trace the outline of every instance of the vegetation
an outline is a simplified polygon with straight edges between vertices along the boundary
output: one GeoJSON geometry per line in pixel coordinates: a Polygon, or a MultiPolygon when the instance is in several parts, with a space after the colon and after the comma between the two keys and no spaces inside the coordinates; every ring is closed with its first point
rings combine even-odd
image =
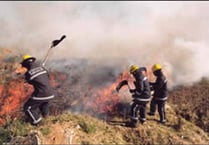
{"type": "Polygon", "coordinates": [[[82,128],[84,132],[89,133],[95,133],[96,131],[96,125],[89,122],[84,121],[86,120],[81,119],[78,124],[79,124],[81,128],[82,128]]]}
{"type": "Polygon", "coordinates": [[[0,131],[0,144],[4,143],[2,142],[7,142],[11,140],[13,138],[19,136],[26,136],[30,130],[31,128],[32,130],[32,126],[28,127],[30,126],[25,127],[26,123],[23,122],[23,120],[14,120],[10,119],[12,120],[8,120],[5,125],[1,126],[0,131]]]}
{"type": "Polygon", "coordinates": [[[184,118],[185,119],[196,124],[196,125],[200,127],[204,130],[209,133],[209,104],[209,79],[207,78],[202,78],[202,79],[200,82],[196,83],[192,86],[179,86],[177,87],[169,93],[169,102],[178,114],[184,118]]]}
{"type": "MultiPolygon", "coordinates": [[[[126,120],[128,119],[123,116],[113,116],[107,120],[95,118],[87,114],[75,114],[68,112],[59,112],[60,108],[56,107],[61,106],[65,111],[66,107],[61,103],[55,101],[56,106],[52,105],[55,113],[44,120],[41,125],[33,126],[26,122],[21,118],[17,118],[8,115],[7,117],[1,116],[0,117],[5,119],[6,123],[0,126],[0,144],[6,143],[15,144],[34,144],[34,142],[42,144],[208,144],[209,142],[209,98],[209,80],[204,77],[201,81],[191,86],[178,86],[169,92],[169,99],[166,105],[166,109],[168,122],[164,125],[157,122],[159,118],[158,114],[155,116],[147,116],[147,120],[144,125],[138,124],[138,128],[128,128],[124,126],[126,120]]],[[[14,71],[15,66],[7,67],[2,67],[1,84],[2,85],[9,83],[12,78],[10,74],[14,71]]],[[[10,91],[5,91],[0,88],[2,92],[0,97],[1,103],[5,100],[6,93],[10,91]]],[[[0,104],[0,111],[2,111],[1,106],[6,106],[6,104],[0,104]]],[[[8,105],[12,103],[13,99],[9,99],[8,105]]],[[[11,92],[8,98],[13,96],[11,92]]]]}
{"type": "MultiPolygon", "coordinates": [[[[144,125],[138,124],[138,127],[133,129],[126,127],[121,124],[125,119],[118,117],[113,118],[108,121],[100,120],[92,117],[86,114],[80,114],[78,115],[70,113],[66,113],[61,115],[51,116],[44,120],[41,125],[37,126],[33,126],[20,120],[14,120],[8,121],[5,125],[0,128],[0,143],[10,142],[16,138],[21,136],[25,138],[31,134],[38,134],[39,139],[41,144],[67,144],[71,143],[78,144],[140,144],[204,144],[208,143],[209,139],[208,134],[198,127],[183,118],[175,113],[176,112],[169,107],[167,107],[169,121],[165,125],[157,123],[158,116],[148,116],[148,120],[144,125]],[[111,124],[111,122],[116,122],[116,124],[111,124]]],[[[20,144],[23,142],[19,142],[20,144]]]]}

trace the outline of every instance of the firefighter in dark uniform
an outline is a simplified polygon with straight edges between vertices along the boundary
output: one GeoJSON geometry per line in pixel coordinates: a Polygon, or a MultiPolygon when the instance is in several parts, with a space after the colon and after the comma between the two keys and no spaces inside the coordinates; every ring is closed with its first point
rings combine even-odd
{"type": "Polygon", "coordinates": [[[153,73],[156,77],[156,81],[154,82],[150,82],[151,88],[154,92],[153,97],[150,104],[150,112],[148,114],[152,116],[155,115],[156,107],[156,106],[158,107],[158,111],[160,118],[160,123],[165,123],[166,121],[165,104],[166,101],[168,97],[167,96],[167,81],[165,76],[162,71],[162,66],[159,64],[154,64],[152,67],[152,71],[153,73]]]}
{"type": "Polygon", "coordinates": [[[143,73],[143,71],[146,71],[146,69],[145,67],[141,67],[141,68],[135,65],[132,65],[130,68],[130,73],[134,76],[135,80],[134,85],[135,85],[135,89],[130,89],[130,93],[132,93],[133,101],[132,105],[131,106],[131,112],[130,117],[131,115],[131,121],[127,123],[127,126],[132,127],[137,127],[137,124],[138,120],[143,124],[146,120],[146,105],[149,101],[151,96],[150,89],[149,81],[148,81],[146,76],[143,73]],[[139,118],[138,115],[138,111],[139,113],[139,118]]]}
{"type": "Polygon", "coordinates": [[[27,117],[28,116],[29,117],[31,124],[35,125],[40,123],[42,119],[42,117],[46,117],[48,114],[48,108],[49,100],[50,100],[55,97],[54,96],[52,89],[49,82],[49,78],[48,71],[38,63],[36,62],[36,58],[29,55],[24,55],[21,64],[23,68],[24,66],[27,70],[25,74],[25,79],[29,84],[33,85],[34,91],[29,99],[24,105],[24,111],[27,117]]]}

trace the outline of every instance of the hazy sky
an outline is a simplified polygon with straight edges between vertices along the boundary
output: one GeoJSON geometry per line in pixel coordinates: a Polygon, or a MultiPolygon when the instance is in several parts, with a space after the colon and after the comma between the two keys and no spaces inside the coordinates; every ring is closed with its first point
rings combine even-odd
{"type": "Polygon", "coordinates": [[[46,1],[25,1],[21,2],[17,1],[0,1],[0,26],[1,30],[0,37],[0,48],[8,48],[13,49],[15,55],[20,55],[28,53],[39,58],[43,58],[50,45],[52,40],[60,38],[63,34],[68,37],[57,47],[53,51],[50,57],[51,59],[68,58],[91,58],[112,59],[114,64],[114,59],[123,58],[130,64],[134,63],[136,64],[149,66],[155,63],[161,63],[164,67],[169,72],[174,84],[195,82],[203,76],[208,76],[209,72],[209,68],[207,64],[209,60],[209,2],[205,1],[200,2],[190,1],[173,1],[169,2],[159,1],[117,1],[113,2],[109,1],[62,1],[64,2],[54,1],[50,2],[46,1]]]}

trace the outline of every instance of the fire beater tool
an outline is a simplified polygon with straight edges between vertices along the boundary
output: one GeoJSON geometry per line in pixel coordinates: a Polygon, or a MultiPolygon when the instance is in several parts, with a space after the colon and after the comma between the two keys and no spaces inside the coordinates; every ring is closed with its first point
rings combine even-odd
{"type": "Polygon", "coordinates": [[[42,64],[44,66],[48,58],[50,52],[52,48],[57,46],[65,37],[66,39],[66,35],[63,35],[60,39],[54,40],[52,42],[50,48],[49,48],[45,57],[42,64]]]}
{"type": "Polygon", "coordinates": [[[129,90],[130,90],[130,86],[128,85],[128,81],[126,80],[121,81],[118,85],[117,84],[116,91],[119,92],[119,91],[123,86],[127,85],[129,90]]]}

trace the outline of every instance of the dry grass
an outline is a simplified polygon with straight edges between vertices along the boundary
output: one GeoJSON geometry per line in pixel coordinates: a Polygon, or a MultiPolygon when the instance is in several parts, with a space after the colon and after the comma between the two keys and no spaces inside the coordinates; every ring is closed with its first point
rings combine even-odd
{"type": "MultiPolygon", "coordinates": [[[[5,134],[4,137],[0,137],[2,142],[8,141],[16,136],[26,136],[26,132],[37,133],[42,144],[207,144],[209,140],[207,133],[206,133],[198,127],[175,114],[169,114],[169,121],[164,125],[157,123],[157,116],[148,117],[148,121],[143,125],[139,124],[137,128],[128,128],[119,124],[109,124],[108,122],[97,119],[90,116],[86,114],[81,114],[77,115],[69,113],[56,116],[51,116],[45,120],[41,126],[35,127],[27,123],[21,122],[20,124],[20,120],[11,121],[5,126],[1,128],[1,133],[5,134]],[[181,120],[179,123],[179,119],[181,120]]],[[[115,118],[111,121],[119,122],[118,123],[124,120],[121,118],[115,118]]],[[[170,113],[174,111],[168,107],[167,109],[170,113]]]]}
{"type": "Polygon", "coordinates": [[[169,102],[175,110],[177,113],[177,114],[181,116],[187,120],[194,123],[200,127],[204,130],[209,133],[209,104],[209,80],[206,78],[204,78],[199,82],[190,87],[180,86],[173,90],[169,93],[169,102]]]}
{"type": "MultiPolygon", "coordinates": [[[[62,105],[55,102],[56,106],[52,106],[55,110],[54,116],[51,116],[45,120],[41,126],[35,127],[20,120],[8,119],[6,124],[0,127],[0,145],[4,142],[8,142],[15,138],[21,137],[22,140],[31,133],[37,133],[42,144],[209,144],[209,139],[208,135],[209,129],[209,117],[208,119],[209,111],[209,79],[204,78],[199,82],[190,87],[180,86],[169,92],[169,100],[166,109],[168,122],[164,125],[157,123],[159,116],[147,116],[147,122],[143,125],[139,124],[138,128],[133,129],[123,126],[127,118],[116,116],[108,119],[109,122],[92,117],[86,114],[79,114],[77,115],[69,113],[61,114],[66,107],[67,106],[61,106],[63,107],[61,112],[59,112],[60,108],[56,107],[62,105]]],[[[7,67],[6,70],[9,71],[2,76],[3,84],[13,78],[5,75],[14,70],[13,67],[7,67]]],[[[19,142],[20,144],[24,142],[19,142]]]]}

